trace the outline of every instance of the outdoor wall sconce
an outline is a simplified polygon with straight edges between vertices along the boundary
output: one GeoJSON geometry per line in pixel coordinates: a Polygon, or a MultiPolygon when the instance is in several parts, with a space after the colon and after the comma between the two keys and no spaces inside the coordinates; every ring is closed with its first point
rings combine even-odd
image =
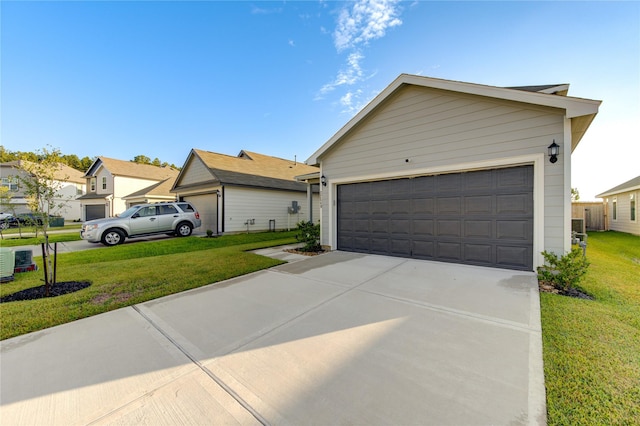
{"type": "Polygon", "coordinates": [[[326,186],[327,184],[327,180],[325,176],[323,174],[320,179],[322,186],[326,186]]]}
{"type": "Polygon", "coordinates": [[[549,162],[554,163],[558,162],[557,161],[557,157],[559,154],[559,150],[560,146],[554,142],[556,141],[554,139],[553,142],[548,148],[548,154],[550,158],[549,162]]]}

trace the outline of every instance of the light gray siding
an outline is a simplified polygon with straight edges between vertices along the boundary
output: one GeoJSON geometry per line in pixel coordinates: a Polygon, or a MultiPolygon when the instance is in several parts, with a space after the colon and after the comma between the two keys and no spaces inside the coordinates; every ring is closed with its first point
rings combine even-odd
{"type": "Polygon", "coordinates": [[[211,181],[213,178],[212,174],[199,158],[194,155],[190,163],[185,167],[180,179],[179,186],[185,186],[193,184],[198,184],[211,181]]]}
{"type": "Polygon", "coordinates": [[[640,224],[638,206],[638,196],[640,195],[640,191],[627,191],[607,197],[607,203],[609,230],[610,230],[640,235],[640,224]],[[631,195],[633,195],[635,202],[635,220],[631,220],[631,195]],[[616,219],[614,219],[613,210],[613,201],[616,200],[617,206],[616,219]]]}
{"type": "MultiPolygon", "coordinates": [[[[398,90],[356,126],[338,143],[321,157],[322,174],[330,180],[361,180],[374,179],[378,176],[411,176],[430,169],[460,171],[468,164],[527,156],[544,155],[544,182],[543,199],[533,202],[544,202],[544,249],[562,253],[565,247],[564,238],[565,180],[564,155],[570,152],[565,147],[565,119],[563,111],[555,109],[413,86],[408,86],[398,90]],[[549,163],[546,156],[548,146],[554,140],[562,147],[559,161],[554,164],[549,163]]],[[[324,225],[333,221],[329,196],[330,188],[323,189],[323,204],[322,219],[324,225]]],[[[330,243],[332,228],[323,225],[322,234],[323,245],[330,243]]]]}
{"type": "MultiPolygon", "coordinates": [[[[275,220],[275,226],[277,230],[294,229],[297,223],[307,218],[307,192],[301,192],[235,187],[226,186],[224,190],[224,233],[247,232],[247,220],[255,218],[255,223],[248,226],[249,231],[262,231],[269,230],[269,220],[275,220]],[[287,208],[292,205],[292,201],[297,201],[300,208],[298,214],[289,214],[287,208]]],[[[319,201],[318,195],[314,193],[314,210],[318,209],[313,216],[319,218],[319,201]]]]}

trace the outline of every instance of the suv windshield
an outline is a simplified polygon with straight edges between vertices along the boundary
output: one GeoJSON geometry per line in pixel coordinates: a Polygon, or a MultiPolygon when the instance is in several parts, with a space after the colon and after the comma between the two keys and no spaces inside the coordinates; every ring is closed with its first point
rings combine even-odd
{"type": "Polygon", "coordinates": [[[131,207],[120,214],[117,216],[123,218],[130,217],[138,210],[138,206],[134,206],[132,207],[131,207]]]}

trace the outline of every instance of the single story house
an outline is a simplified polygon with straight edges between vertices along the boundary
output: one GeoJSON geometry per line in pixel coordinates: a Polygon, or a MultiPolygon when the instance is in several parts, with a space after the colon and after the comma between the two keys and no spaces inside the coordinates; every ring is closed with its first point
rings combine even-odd
{"type": "Polygon", "coordinates": [[[640,221],[638,221],[637,204],[640,193],[640,175],[626,182],[597,195],[598,198],[603,198],[606,206],[605,211],[607,229],[628,233],[636,235],[640,235],[640,221]]]}
{"type": "Polygon", "coordinates": [[[518,87],[498,87],[402,74],[387,87],[310,157],[307,164],[321,167],[315,178],[321,181],[321,244],[332,249],[531,271],[543,263],[541,252],[545,250],[563,254],[571,249],[571,155],[598,112],[601,101],[568,97],[568,84],[518,87]]]}
{"type": "Polygon", "coordinates": [[[178,170],[168,167],[162,167],[103,157],[98,157],[84,175],[87,187],[87,193],[79,198],[82,203],[82,221],[115,216],[133,205],[142,203],[166,201],[175,201],[175,195],[169,192],[178,174],[178,170]]]}
{"type": "Polygon", "coordinates": [[[307,197],[308,185],[296,180],[296,176],[314,172],[319,169],[299,162],[273,157],[243,150],[236,157],[192,148],[171,190],[180,201],[189,201],[197,208],[202,222],[201,231],[205,232],[209,230],[214,234],[291,229],[295,228],[298,221],[319,219],[318,189],[309,192],[313,196],[307,197]],[[312,207],[307,201],[316,199],[312,207]]]}
{"type": "MultiPolygon", "coordinates": [[[[52,174],[54,180],[51,185],[57,189],[53,202],[56,206],[54,210],[50,211],[50,214],[63,216],[65,220],[71,221],[81,219],[81,203],[80,199],[86,191],[86,186],[83,172],[77,170],[64,164],[60,163],[52,174]]],[[[0,163],[0,175],[1,181],[0,185],[7,188],[11,198],[10,201],[11,206],[3,206],[2,210],[11,213],[19,214],[31,212],[24,191],[20,184],[18,176],[24,176],[26,172],[19,167],[24,160],[15,161],[0,163]]]]}

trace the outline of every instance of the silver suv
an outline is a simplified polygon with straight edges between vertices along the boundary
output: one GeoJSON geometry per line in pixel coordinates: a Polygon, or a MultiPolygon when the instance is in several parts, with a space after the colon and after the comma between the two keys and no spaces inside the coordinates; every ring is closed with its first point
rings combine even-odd
{"type": "Polygon", "coordinates": [[[202,226],[199,214],[189,202],[162,202],[164,203],[134,205],[116,217],[92,220],[83,223],[81,230],[81,238],[90,242],[101,242],[107,246],[113,246],[123,243],[124,239],[157,234],[171,234],[184,237],[191,235],[193,229],[202,226]]]}

